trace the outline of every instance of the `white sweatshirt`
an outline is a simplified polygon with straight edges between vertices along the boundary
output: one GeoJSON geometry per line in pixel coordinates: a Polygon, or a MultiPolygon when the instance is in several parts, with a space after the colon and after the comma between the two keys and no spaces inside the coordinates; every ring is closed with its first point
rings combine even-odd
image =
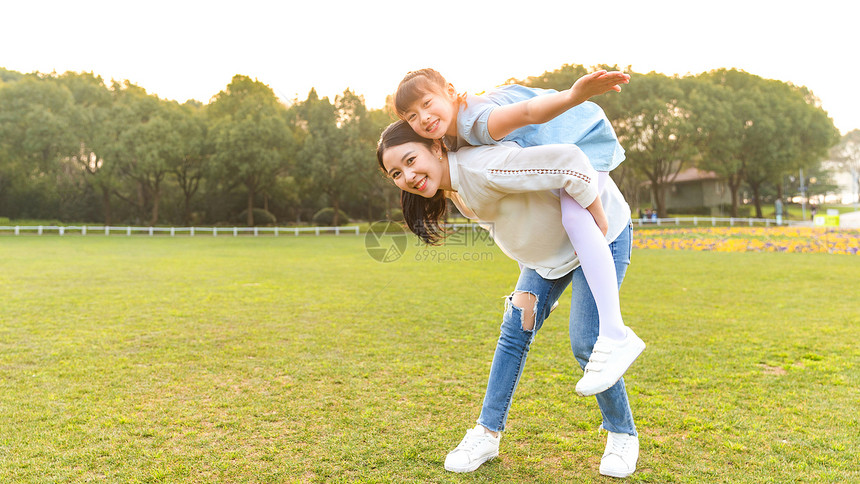
{"type": "MultiPolygon", "coordinates": [[[[512,142],[499,145],[469,146],[448,153],[451,184],[454,192],[449,195],[462,214],[477,221],[487,229],[504,253],[548,279],[556,279],[579,267],[579,262],[561,220],[561,211],[558,190],[563,189],[583,207],[589,206],[597,196],[597,174],[582,151],[573,144],[546,145],[522,148],[512,142]]],[[[614,182],[609,177],[600,197],[609,222],[606,240],[611,243],[625,229],[630,219],[630,209],[614,182]]]]}

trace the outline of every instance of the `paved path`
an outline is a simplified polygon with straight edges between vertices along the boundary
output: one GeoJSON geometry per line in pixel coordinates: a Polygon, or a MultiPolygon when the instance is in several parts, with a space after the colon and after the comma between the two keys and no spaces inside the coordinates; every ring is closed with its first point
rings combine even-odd
{"type": "Polygon", "coordinates": [[[845,228],[860,228],[860,211],[855,212],[847,213],[840,214],[840,227],[845,228]]]}

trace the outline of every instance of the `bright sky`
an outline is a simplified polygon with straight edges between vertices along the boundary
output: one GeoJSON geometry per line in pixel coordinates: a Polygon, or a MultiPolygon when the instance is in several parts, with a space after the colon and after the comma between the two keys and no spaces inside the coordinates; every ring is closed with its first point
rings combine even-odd
{"type": "Polygon", "coordinates": [[[857,28],[860,5],[856,0],[818,0],[810,2],[791,0],[724,0],[717,2],[674,0],[587,2],[556,0],[503,0],[412,2],[405,0],[359,1],[305,0],[280,1],[162,0],[127,2],[88,0],[30,0],[3,2],[0,35],[0,67],[23,72],[93,71],[108,81],[127,79],[162,97],[183,102],[190,98],[206,102],[226,86],[234,74],[245,74],[270,86],[283,100],[305,99],[311,87],[330,99],[349,88],[364,97],[369,108],[380,108],[406,72],[423,67],[435,67],[460,91],[480,92],[513,77],[521,79],[569,64],[616,64],[639,72],[694,73],[731,66],[762,76],[810,87],[843,134],[860,126],[860,100],[857,28]]]}

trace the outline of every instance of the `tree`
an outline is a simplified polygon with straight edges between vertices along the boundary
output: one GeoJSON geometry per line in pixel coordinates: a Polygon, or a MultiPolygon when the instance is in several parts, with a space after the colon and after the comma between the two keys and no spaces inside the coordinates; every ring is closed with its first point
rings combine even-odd
{"type": "Polygon", "coordinates": [[[155,225],[158,221],[161,193],[161,184],[169,170],[163,155],[165,150],[172,149],[176,141],[165,118],[166,104],[155,96],[147,94],[144,89],[129,82],[122,83],[114,82],[111,89],[113,102],[105,120],[103,145],[97,147],[110,171],[116,178],[113,193],[134,208],[136,219],[141,222],[148,219],[149,225],[155,225]]]}
{"type": "Polygon", "coordinates": [[[274,185],[278,177],[287,173],[295,149],[293,134],[286,123],[286,109],[267,85],[246,76],[236,75],[224,91],[219,92],[206,109],[210,122],[211,141],[214,149],[212,160],[217,177],[236,180],[247,188],[247,226],[254,226],[253,210],[256,196],[274,185]]]}
{"type": "Polygon", "coordinates": [[[334,225],[340,224],[341,201],[355,196],[359,184],[355,183],[361,172],[357,158],[361,158],[361,132],[365,127],[366,109],[361,98],[346,90],[342,96],[338,96],[333,104],[326,98],[320,98],[312,88],[307,99],[296,106],[298,118],[296,125],[302,132],[302,146],[298,154],[302,171],[307,174],[308,188],[317,198],[322,197],[326,205],[334,208],[334,225]]]}
{"type": "Polygon", "coordinates": [[[4,85],[0,95],[0,126],[2,126],[2,139],[9,153],[33,170],[47,170],[61,157],[75,151],[75,140],[67,128],[72,116],[74,101],[70,91],[62,86],[46,82],[34,77],[27,77],[19,81],[4,85]]]}
{"type": "Polygon", "coordinates": [[[104,159],[96,147],[105,145],[108,141],[106,137],[109,131],[107,121],[113,102],[112,94],[100,76],[88,73],[67,72],[53,80],[55,82],[66,87],[72,93],[74,100],[73,120],[69,125],[78,142],[78,150],[68,158],[69,162],[77,167],[86,183],[99,194],[102,206],[102,214],[105,225],[110,225],[112,221],[112,194],[116,189],[116,179],[113,172],[104,165],[104,159]]]}
{"type": "Polygon", "coordinates": [[[205,165],[211,155],[209,143],[207,141],[207,128],[201,107],[193,103],[186,103],[179,107],[181,114],[177,120],[175,128],[180,135],[181,148],[176,152],[176,157],[169,160],[170,169],[183,195],[184,200],[182,222],[185,226],[191,223],[191,202],[199,187],[200,182],[205,172],[205,165]]]}
{"type": "Polygon", "coordinates": [[[376,147],[379,137],[384,129],[397,118],[390,110],[385,109],[367,111],[368,126],[366,134],[366,147],[362,151],[365,157],[360,172],[362,190],[360,194],[360,200],[367,214],[367,220],[371,221],[383,218],[392,220],[391,208],[399,209],[399,189],[380,171],[375,155],[376,147]],[[379,217],[374,215],[379,213],[379,217]]]}
{"type": "Polygon", "coordinates": [[[843,136],[838,144],[830,150],[830,158],[839,166],[850,173],[854,199],[854,203],[860,203],[860,130],[855,129],[843,136]]]}
{"type": "MultiPolygon", "coordinates": [[[[696,122],[701,126],[707,127],[708,142],[702,166],[724,175],[732,192],[732,216],[737,216],[738,192],[741,182],[745,181],[751,187],[757,217],[761,217],[761,191],[763,184],[770,183],[779,186],[783,175],[819,164],[826,151],[835,142],[836,130],[831,121],[820,107],[818,101],[808,90],[775,80],[769,80],[734,69],[721,69],[701,74],[698,78],[720,87],[711,87],[704,99],[712,107],[713,115],[708,112],[709,108],[703,103],[698,104],[695,110],[700,119],[709,119],[713,122],[696,122]]],[[[697,83],[699,92],[703,92],[707,86],[697,83]]]]}
{"type": "Polygon", "coordinates": [[[136,155],[142,169],[138,179],[146,187],[151,199],[151,214],[150,225],[156,224],[159,217],[159,209],[162,192],[162,183],[168,174],[174,174],[180,182],[185,198],[184,220],[190,219],[190,198],[196,190],[196,181],[199,177],[204,137],[204,128],[202,120],[194,118],[191,112],[184,109],[176,103],[161,101],[157,110],[149,120],[131,132],[137,138],[136,155]]]}
{"type": "MultiPolygon", "coordinates": [[[[768,79],[763,86],[765,90],[759,97],[766,118],[770,119],[775,128],[769,137],[772,146],[766,153],[762,153],[748,168],[746,179],[752,190],[757,217],[762,217],[761,202],[761,186],[765,183],[779,185],[784,174],[801,169],[812,170],[819,168],[828,151],[838,140],[838,132],[830,119],[820,107],[820,102],[806,88],[768,79]]],[[[827,185],[822,178],[819,187],[823,188],[827,185]]]]}
{"type": "Polygon", "coordinates": [[[739,194],[744,178],[744,167],[743,150],[748,138],[752,136],[749,131],[754,125],[753,119],[760,118],[756,112],[756,105],[750,99],[738,96],[734,90],[704,75],[685,79],[684,85],[687,90],[691,106],[691,120],[696,127],[696,145],[700,154],[699,168],[714,172],[729,186],[731,202],[730,214],[734,217],[738,217],[739,194]]]}
{"type": "Polygon", "coordinates": [[[0,84],[7,82],[12,82],[17,81],[24,77],[24,74],[16,71],[8,70],[4,68],[0,68],[0,84]]]}
{"type": "MultiPolygon", "coordinates": [[[[338,123],[344,142],[341,154],[342,165],[339,178],[351,185],[352,190],[338,194],[338,207],[342,206],[340,201],[358,201],[368,210],[368,221],[373,219],[372,210],[373,206],[384,206],[386,189],[391,187],[379,174],[375,154],[378,137],[384,128],[391,122],[391,118],[382,111],[368,111],[365,106],[364,99],[345,89],[343,95],[336,97],[335,104],[338,114],[338,123]],[[362,183],[348,183],[347,176],[362,180],[362,183]],[[376,198],[381,191],[384,196],[380,199],[376,198]]],[[[329,191],[333,192],[336,187],[332,186],[329,191]]],[[[339,215],[335,210],[335,218],[339,215]]],[[[329,193],[329,200],[333,199],[329,193]]]]}
{"type": "Polygon", "coordinates": [[[63,86],[44,81],[37,76],[25,76],[19,80],[0,85],[0,168],[0,210],[13,216],[49,217],[60,212],[56,187],[60,161],[76,151],[76,140],[70,129],[74,102],[71,92],[63,86]]]}
{"type": "Polygon", "coordinates": [[[692,164],[697,151],[695,140],[697,133],[694,124],[690,122],[691,110],[680,80],[652,72],[644,75],[632,75],[630,84],[624,87],[624,95],[619,97],[620,113],[614,124],[619,140],[626,150],[627,161],[623,162],[649,181],[658,216],[666,217],[665,190],[682,169],[692,164]]]}

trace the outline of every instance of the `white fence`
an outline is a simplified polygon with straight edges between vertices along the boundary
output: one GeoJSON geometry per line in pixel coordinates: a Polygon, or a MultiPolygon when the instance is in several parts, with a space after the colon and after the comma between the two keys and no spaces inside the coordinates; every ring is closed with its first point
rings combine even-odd
{"type": "Polygon", "coordinates": [[[783,220],[779,225],[776,219],[751,218],[718,217],[698,216],[696,217],[676,217],[652,219],[644,218],[634,219],[633,224],[640,226],[654,226],[690,224],[695,226],[702,225],[708,225],[715,226],[719,224],[727,224],[730,226],[738,226],[742,225],[751,226],[755,225],[768,227],[772,225],[777,226],[787,226],[808,225],[812,222],[804,221],[797,221],[783,220]]]}
{"type": "MultiPolygon", "coordinates": [[[[338,235],[347,234],[360,235],[360,226],[326,227],[147,227],[125,226],[0,226],[0,235],[106,235],[122,235],[129,236],[133,235],[196,236],[282,236],[287,235],[298,236],[303,234],[314,235],[331,234],[338,235]]],[[[785,226],[810,225],[810,222],[784,220],[778,225],[776,219],[716,217],[677,217],[657,219],[633,219],[634,226],[642,227],[682,225],[698,225],[761,226],[769,227],[781,225],[785,226]]],[[[473,223],[445,225],[450,228],[459,229],[470,228],[474,230],[480,229],[480,225],[473,223]]]]}
{"type": "Polygon", "coordinates": [[[15,235],[39,235],[54,234],[62,236],[67,235],[123,235],[127,236],[136,235],[168,235],[172,237],[180,235],[195,236],[234,236],[245,235],[250,236],[271,235],[275,236],[308,234],[319,235],[326,233],[332,233],[336,235],[360,233],[358,226],[331,227],[150,227],[116,226],[43,226],[0,226],[0,234],[15,235]]]}

